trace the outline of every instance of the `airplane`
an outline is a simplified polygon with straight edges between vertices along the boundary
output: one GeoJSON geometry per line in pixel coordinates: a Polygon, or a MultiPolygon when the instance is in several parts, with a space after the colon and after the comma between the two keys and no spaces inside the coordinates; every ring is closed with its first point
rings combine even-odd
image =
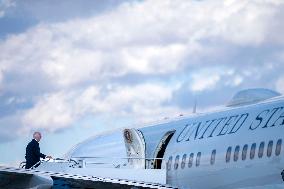
{"type": "Polygon", "coordinates": [[[0,188],[60,188],[68,186],[70,188],[127,188],[131,189],[142,188],[169,188],[192,189],[239,189],[284,188],[284,152],[283,148],[284,138],[284,96],[277,92],[267,89],[246,89],[237,93],[225,106],[220,109],[204,113],[196,113],[186,116],[182,116],[172,119],[167,119],[141,127],[128,128],[110,133],[94,137],[80,143],[74,147],[61,159],[40,162],[31,169],[0,167],[0,188]],[[126,157],[114,157],[119,153],[126,157]]]}

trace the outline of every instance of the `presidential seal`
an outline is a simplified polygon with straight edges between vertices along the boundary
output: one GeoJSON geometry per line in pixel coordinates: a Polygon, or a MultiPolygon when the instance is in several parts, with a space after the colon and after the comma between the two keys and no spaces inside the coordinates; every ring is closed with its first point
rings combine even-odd
{"type": "Polygon", "coordinates": [[[132,143],[133,139],[131,131],[129,129],[125,129],[124,134],[125,140],[126,138],[127,143],[132,143]]]}

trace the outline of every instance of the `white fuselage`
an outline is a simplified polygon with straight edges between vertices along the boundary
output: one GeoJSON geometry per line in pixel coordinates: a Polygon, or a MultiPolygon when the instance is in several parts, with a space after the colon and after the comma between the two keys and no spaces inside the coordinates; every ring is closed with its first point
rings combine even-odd
{"type": "Polygon", "coordinates": [[[166,149],[162,168],[167,169],[167,183],[182,188],[198,189],[223,188],[241,188],[273,184],[282,183],[281,171],[284,169],[283,147],[284,143],[284,97],[282,96],[259,103],[255,104],[236,107],[230,107],[218,112],[197,115],[172,122],[172,126],[176,131],[166,149]]]}

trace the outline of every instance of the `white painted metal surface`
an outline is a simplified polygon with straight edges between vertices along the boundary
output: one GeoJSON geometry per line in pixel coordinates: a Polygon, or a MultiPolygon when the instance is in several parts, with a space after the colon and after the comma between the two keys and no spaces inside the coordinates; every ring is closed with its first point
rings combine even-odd
{"type": "Polygon", "coordinates": [[[137,169],[145,169],[146,164],[145,159],[145,153],[146,149],[145,142],[144,138],[140,131],[135,129],[125,129],[123,133],[126,150],[128,159],[128,163],[129,167],[137,169]]]}
{"type": "Polygon", "coordinates": [[[89,167],[81,168],[73,168],[73,163],[63,162],[42,162],[40,166],[35,169],[37,170],[44,171],[48,171],[64,173],[77,174],[91,176],[108,178],[119,179],[125,179],[129,180],[145,182],[154,183],[166,184],[166,170],[164,169],[140,169],[131,168],[133,169],[104,168],[87,168],[89,167]]]}
{"type": "Polygon", "coordinates": [[[231,99],[227,105],[228,106],[232,107],[235,106],[245,105],[255,103],[268,99],[279,96],[281,96],[281,94],[277,92],[268,89],[264,89],[260,88],[262,89],[251,89],[243,90],[239,92],[231,99]]]}
{"type": "MultiPolygon", "coordinates": [[[[76,170],[74,174],[72,171],[68,171],[68,173],[64,172],[58,172],[43,170],[35,169],[37,170],[31,170],[21,169],[6,167],[0,167],[0,173],[6,173],[21,174],[32,175],[41,176],[42,178],[46,178],[46,176],[59,178],[74,179],[74,180],[89,181],[104,183],[109,183],[125,185],[140,187],[145,188],[173,189],[176,187],[172,187],[166,184],[158,183],[153,183],[145,181],[132,180],[128,179],[114,178],[109,177],[110,174],[107,174],[107,172],[101,173],[109,175],[106,177],[102,177],[98,176],[90,175],[87,174],[84,169],[80,169],[81,171],[76,170]]],[[[149,169],[147,172],[143,172],[143,170],[139,170],[136,174],[141,174],[150,173],[150,174],[147,175],[151,175],[150,171],[149,169]]],[[[113,176],[117,175],[120,169],[116,169],[114,174],[113,176]]],[[[164,175],[160,173],[156,175],[164,175]]],[[[131,170],[135,172],[135,169],[131,170]]],[[[99,170],[97,171],[101,171],[103,170],[99,170]]],[[[47,163],[50,164],[51,162],[47,163]]],[[[75,169],[72,170],[74,171],[75,169]]],[[[103,188],[103,183],[102,186],[103,188]]]]}

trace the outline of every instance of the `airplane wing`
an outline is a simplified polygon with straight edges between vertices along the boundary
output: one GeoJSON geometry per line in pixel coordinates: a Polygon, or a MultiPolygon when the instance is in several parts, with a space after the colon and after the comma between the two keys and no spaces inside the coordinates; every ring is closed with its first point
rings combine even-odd
{"type": "Polygon", "coordinates": [[[53,182],[51,178],[45,175],[36,174],[34,171],[29,170],[12,168],[4,167],[0,167],[0,188],[3,189],[13,189],[34,188],[39,188],[43,189],[47,188],[51,188],[53,182]]]}
{"type": "Polygon", "coordinates": [[[126,189],[150,188],[171,189],[175,188],[167,185],[137,181],[133,181],[124,179],[117,179],[97,177],[85,175],[72,174],[51,172],[52,171],[40,171],[35,169],[33,170],[20,169],[7,167],[0,167],[0,189],[12,189],[35,188],[41,189],[50,188],[62,188],[67,186],[70,188],[90,188],[88,189],[96,188],[100,188],[113,189],[117,188],[126,189]]]}

